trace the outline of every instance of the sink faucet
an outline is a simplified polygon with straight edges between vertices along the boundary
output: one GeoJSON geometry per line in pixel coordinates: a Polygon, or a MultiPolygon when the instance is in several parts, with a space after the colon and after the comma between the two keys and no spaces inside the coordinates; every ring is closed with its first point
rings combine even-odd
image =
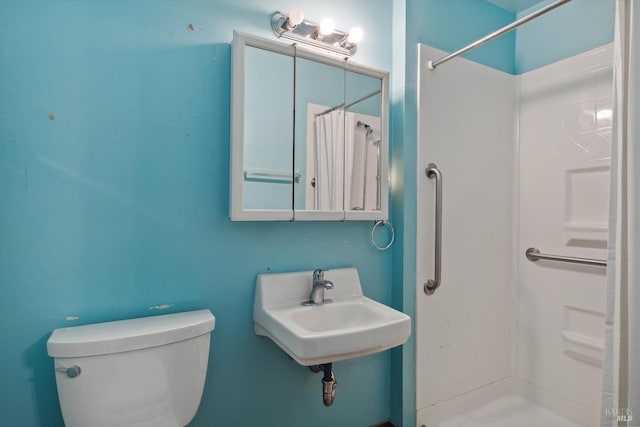
{"type": "Polygon", "coordinates": [[[324,279],[324,271],[320,269],[316,269],[313,273],[313,282],[312,289],[310,295],[309,300],[302,303],[304,305],[323,305],[321,304],[332,302],[331,299],[324,299],[324,293],[325,289],[332,289],[335,285],[330,281],[324,279]]]}

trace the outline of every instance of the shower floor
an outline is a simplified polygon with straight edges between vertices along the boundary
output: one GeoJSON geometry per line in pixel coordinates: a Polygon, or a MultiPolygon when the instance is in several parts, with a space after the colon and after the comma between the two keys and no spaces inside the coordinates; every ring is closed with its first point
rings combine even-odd
{"type": "Polygon", "coordinates": [[[468,412],[448,420],[438,425],[438,427],[543,427],[582,427],[533,403],[515,394],[509,394],[478,407],[468,412]]]}

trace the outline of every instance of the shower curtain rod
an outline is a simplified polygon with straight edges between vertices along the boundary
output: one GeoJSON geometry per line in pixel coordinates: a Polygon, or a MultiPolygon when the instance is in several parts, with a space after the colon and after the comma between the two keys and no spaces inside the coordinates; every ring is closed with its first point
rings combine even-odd
{"type": "Polygon", "coordinates": [[[346,110],[351,107],[359,103],[369,99],[381,93],[383,91],[379,90],[378,90],[367,95],[351,103],[346,105],[343,103],[340,104],[330,108],[322,112],[315,114],[314,118],[315,117],[318,117],[322,115],[324,115],[336,110],[336,109],[343,108],[346,110]]]}
{"type": "Polygon", "coordinates": [[[559,0],[522,18],[517,20],[510,24],[480,39],[457,51],[435,61],[429,61],[428,64],[429,69],[433,70],[440,65],[448,61],[488,42],[505,34],[530,21],[571,1],[572,0],[559,0]]]}

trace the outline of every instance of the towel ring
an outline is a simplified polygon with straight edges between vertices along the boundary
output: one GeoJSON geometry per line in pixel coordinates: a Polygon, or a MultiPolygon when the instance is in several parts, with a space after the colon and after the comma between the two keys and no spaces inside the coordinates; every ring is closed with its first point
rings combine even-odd
{"type": "Polygon", "coordinates": [[[390,248],[394,242],[395,238],[395,231],[391,223],[387,221],[381,220],[377,220],[374,224],[371,230],[371,243],[377,250],[384,251],[390,248]],[[386,246],[381,246],[376,243],[374,235],[376,229],[381,225],[386,225],[390,228],[391,234],[391,238],[389,242],[386,246]]]}

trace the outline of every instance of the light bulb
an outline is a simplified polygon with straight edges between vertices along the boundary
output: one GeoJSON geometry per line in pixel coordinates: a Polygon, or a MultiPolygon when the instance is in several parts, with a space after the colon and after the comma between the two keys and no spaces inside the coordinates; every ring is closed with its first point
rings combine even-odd
{"type": "Polygon", "coordinates": [[[325,36],[329,35],[333,33],[335,28],[335,24],[333,20],[330,18],[326,18],[321,21],[319,29],[319,34],[323,36],[325,36]]]}
{"type": "Polygon", "coordinates": [[[363,38],[363,30],[359,27],[355,27],[351,29],[347,38],[347,42],[350,44],[357,44],[361,42],[363,38]]]}
{"type": "Polygon", "coordinates": [[[298,25],[303,22],[304,16],[304,15],[301,9],[293,9],[289,14],[287,18],[287,22],[290,27],[294,27],[298,25]]]}

